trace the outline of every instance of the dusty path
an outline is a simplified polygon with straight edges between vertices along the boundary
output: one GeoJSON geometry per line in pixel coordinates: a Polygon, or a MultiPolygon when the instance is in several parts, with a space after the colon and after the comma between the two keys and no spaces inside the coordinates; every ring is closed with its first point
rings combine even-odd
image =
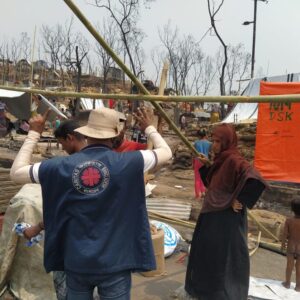
{"type": "MultiPolygon", "coordinates": [[[[172,299],[171,296],[172,292],[182,285],[184,284],[187,260],[183,263],[178,263],[177,261],[181,256],[181,254],[177,254],[172,256],[166,260],[166,265],[167,275],[162,277],[158,277],[146,278],[138,274],[133,274],[133,279],[132,300],[163,300],[172,299]]],[[[278,280],[282,281],[284,278],[286,260],[284,256],[262,249],[259,249],[254,256],[251,257],[251,276],[278,280]]],[[[293,275],[293,282],[295,279],[295,272],[293,275]]]]}

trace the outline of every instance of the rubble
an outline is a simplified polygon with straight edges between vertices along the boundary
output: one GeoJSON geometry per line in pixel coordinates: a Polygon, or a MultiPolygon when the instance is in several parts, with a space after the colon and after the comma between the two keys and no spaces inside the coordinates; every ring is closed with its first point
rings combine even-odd
{"type": "Polygon", "coordinates": [[[181,144],[179,144],[173,153],[173,164],[171,165],[171,169],[174,170],[179,169],[188,170],[186,169],[191,169],[192,165],[192,154],[186,147],[181,144]]]}

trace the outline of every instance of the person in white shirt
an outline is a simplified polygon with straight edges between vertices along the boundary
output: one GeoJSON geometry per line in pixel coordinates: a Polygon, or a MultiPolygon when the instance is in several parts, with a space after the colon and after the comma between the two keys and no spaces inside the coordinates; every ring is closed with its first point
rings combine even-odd
{"type": "Polygon", "coordinates": [[[30,120],[30,131],[11,168],[11,178],[16,182],[22,183],[37,182],[42,186],[45,233],[45,247],[44,264],[47,272],[64,270],[67,275],[68,299],[91,299],[93,288],[97,286],[101,299],[108,299],[121,300],[130,299],[131,271],[147,271],[155,268],[155,262],[146,208],[143,176],[144,172],[170,159],[172,155],[170,148],[154,127],[150,125],[149,117],[143,109],[138,112],[136,116],[138,122],[154,146],[154,150],[145,150],[122,153],[112,152],[113,140],[119,135],[123,125],[119,119],[119,114],[114,110],[104,108],[91,111],[87,125],[74,130],[87,137],[88,146],[77,153],[69,156],[56,158],[30,165],[32,152],[39,139],[47,117],[37,116],[30,120]]]}

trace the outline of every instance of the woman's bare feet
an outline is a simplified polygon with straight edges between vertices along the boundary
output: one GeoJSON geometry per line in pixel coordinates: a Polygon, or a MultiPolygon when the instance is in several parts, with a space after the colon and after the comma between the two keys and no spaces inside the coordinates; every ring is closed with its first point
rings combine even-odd
{"type": "Polygon", "coordinates": [[[280,283],[283,284],[281,285],[288,289],[290,288],[290,283],[288,282],[284,282],[280,283]]]}

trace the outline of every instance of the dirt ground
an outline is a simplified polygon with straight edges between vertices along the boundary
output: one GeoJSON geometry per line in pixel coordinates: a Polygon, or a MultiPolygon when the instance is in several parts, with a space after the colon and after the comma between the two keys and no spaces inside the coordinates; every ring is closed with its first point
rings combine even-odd
{"type": "MultiPolygon", "coordinates": [[[[132,283],[131,300],[162,300],[173,299],[172,294],[173,296],[175,290],[184,284],[187,260],[186,257],[182,263],[180,260],[183,254],[179,253],[173,255],[169,258],[166,259],[166,275],[158,277],[144,277],[140,274],[133,274],[132,279],[132,283]]],[[[259,249],[251,258],[251,276],[278,280],[282,281],[284,278],[285,266],[286,260],[284,256],[263,249],[259,249]]],[[[0,297],[0,300],[13,300],[13,298],[6,294],[6,296],[0,297]]],[[[295,273],[293,273],[293,282],[295,279],[295,273]]]]}
{"type": "MultiPolygon", "coordinates": [[[[134,274],[133,277],[132,300],[163,300],[172,299],[172,295],[177,288],[184,284],[187,259],[185,259],[183,263],[178,261],[182,256],[182,254],[177,254],[166,259],[166,268],[167,274],[166,276],[158,277],[146,278],[139,274],[134,274]]],[[[255,277],[271,279],[283,281],[285,272],[285,266],[286,260],[284,256],[263,249],[259,249],[251,258],[251,276],[255,277]]],[[[293,280],[295,280],[295,272],[293,275],[293,280]]]]}
{"type": "MultiPolygon", "coordinates": [[[[177,253],[166,259],[166,267],[167,275],[159,277],[146,278],[139,274],[133,274],[132,300],[147,300],[170,299],[173,292],[184,283],[185,274],[186,270],[187,258],[182,261],[177,261],[182,257],[183,253],[177,253]]],[[[172,171],[170,168],[170,164],[163,166],[160,170],[155,172],[155,177],[149,183],[157,185],[151,194],[155,197],[162,197],[181,200],[192,203],[193,211],[199,211],[201,204],[194,199],[194,195],[193,170],[178,170],[172,171]]],[[[260,248],[251,258],[251,275],[257,277],[279,280],[283,281],[284,277],[286,260],[284,256],[260,248]]],[[[15,154],[7,149],[0,149],[0,154],[2,158],[13,159],[15,154]]],[[[190,229],[177,228],[184,237],[191,241],[192,233],[190,229]]],[[[43,157],[37,155],[35,160],[39,160],[43,157]]],[[[45,149],[45,143],[41,148],[45,149]]],[[[12,299],[10,298],[0,298],[1,299],[12,299]]],[[[293,274],[293,281],[295,278],[293,274]]]]}

